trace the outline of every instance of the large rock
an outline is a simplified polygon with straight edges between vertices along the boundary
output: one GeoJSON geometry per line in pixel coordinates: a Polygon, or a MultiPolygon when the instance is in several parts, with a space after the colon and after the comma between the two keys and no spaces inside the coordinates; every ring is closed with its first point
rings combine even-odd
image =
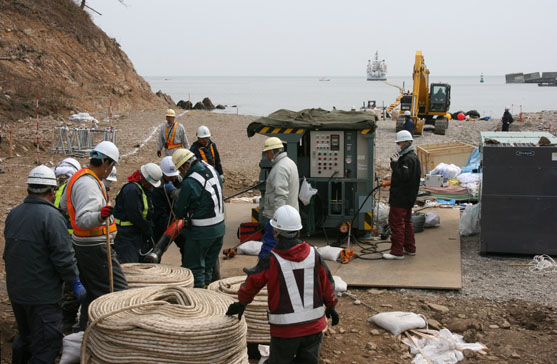
{"type": "Polygon", "coordinates": [[[219,103],[216,107],[216,109],[220,110],[224,110],[226,107],[224,105],[220,104],[219,103]]]}
{"type": "Polygon", "coordinates": [[[203,105],[204,105],[206,110],[214,110],[215,108],[215,107],[211,100],[207,97],[205,97],[202,101],[203,105]]]}
{"type": "Polygon", "coordinates": [[[156,95],[163,100],[163,101],[172,106],[176,106],[176,105],[172,98],[160,90],[156,92],[156,95]]]}
{"type": "Polygon", "coordinates": [[[197,102],[193,107],[194,110],[206,110],[205,105],[201,102],[197,102]]]}
{"type": "Polygon", "coordinates": [[[193,108],[193,104],[188,100],[189,101],[180,100],[177,104],[177,106],[183,108],[181,109],[190,110],[193,108]]]}

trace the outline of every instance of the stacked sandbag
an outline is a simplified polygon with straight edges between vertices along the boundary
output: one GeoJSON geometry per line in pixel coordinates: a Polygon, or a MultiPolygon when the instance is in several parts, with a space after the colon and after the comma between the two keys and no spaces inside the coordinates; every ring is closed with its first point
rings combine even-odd
{"type": "Polygon", "coordinates": [[[81,355],[82,363],[106,364],[127,363],[155,364],[166,363],[196,364],[200,363],[223,364],[248,364],[246,336],[246,322],[235,317],[226,315],[227,308],[233,301],[230,297],[208,290],[191,288],[156,286],[120,291],[102,296],[93,301],[89,308],[90,324],[84,336],[81,355]]]}
{"type": "MultiPolygon", "coordinates": [[[[248,327],[247,340],[250,343],[270,343],[270,329],[268,321],[268,293],[266,287],[257,294],[252,303],[247,306],[244,315],[248,327]]],[[[219,292],[237,300],[237,293],[241,285],[245,280],[247,276],[236,276],[213,282],[208,287],[209,290],[219,292]]]]}
{"type": "Polygon", "coordinates": [[[122,269],[127,280],[129,288],[138,288],[156,286],[168,286],[193,287],[194,283],[194,278],[192,272],[187,268],[177,266],[161,264],[139,263],[127,263],[121,265],[122,269]]]}

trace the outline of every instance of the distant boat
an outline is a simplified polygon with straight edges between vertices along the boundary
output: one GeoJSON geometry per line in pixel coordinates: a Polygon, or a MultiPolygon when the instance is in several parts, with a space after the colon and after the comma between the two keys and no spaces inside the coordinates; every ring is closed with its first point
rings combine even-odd
{"type": "Polygon", "coordinates": [[[480,83],[484,83],[484,77],[482,72],[480,79],[480,83]]]}
{"type": "Polygon", "coordinates": [[[330,81],[330,78],[323,77],[319,79],[320,82],[329,81],[330,81]]]}
{"type": "Polygon", "coordinates": [[[375,58],[372,63],[372,61],[368,59],[367,70],[367,81],[387,81],[387,66],[384,60],[379,61],[378,54],[377,50],[375,54],[375,58]]]}

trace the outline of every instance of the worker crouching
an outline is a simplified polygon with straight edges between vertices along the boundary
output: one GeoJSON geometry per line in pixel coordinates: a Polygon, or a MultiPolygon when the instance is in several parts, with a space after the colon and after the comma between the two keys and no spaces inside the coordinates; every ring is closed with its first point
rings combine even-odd
{"type": "Polygon", "coordinates": [[[300,215],[294,207],[286,205],[277,209],[271,222],[277,242],[273,250],[258,262],[253,274],[249,275],[238,291],[238,302],[231,304],[226,315],[238,315],[240,319],[247,305],[252,302],[256,294],[266,285],[268,290],[269,317],[271,341],[269,364],[303,363],[307,364],[318,363],[323,336],[323,330],[328,326],[325,316],[332,319],[332,326],[338,324],[339,318],[335,308],[338,301],[334,293],[334,282],[328,267],[315,248],[297,238],[302,227],[300,215]]]}
{"type": "Polygon", "coordinates": [[[115,248],[117,253],[118,259],[121,263],[135,263],[140,262],[141,252],[145,255],[154,244],[154,238],[152,218],[153,214],[153,206],[151,194],[151,189],[161,186],[162,172],[159,166],[153,163],[149,163],[144,165],[138,170],[128,177],[128,182],[121,189],[117,196],[114,211],[115,222],[118,227],[118,232],[115,239],[115,248]]]}
{"type": "Polygon", "coordinates": [[[78,270],[70,236],[67,231],[64,217],[52,203],[54,199],[54,190],[57,184],[54,172],[48,167],[42,165],[33,169],[27,178],[28,194],[23,203],[10,211],[5,223],[5,248],[3,256],[5,261],[7,290],[18,326],[18,335],[13,342],[12,351],[12,363],[54,363],[62,344],[62,311],[60,304],[62,298],[63,282],[71,286],[78,300],[84,299],[86,292],[79,279],[78,270]]]}
{"type": "Polygon", "coordinates": [[[205,162],[198,160],[192,152],[186,149],[179,149],[172,155],[172,160],[183,178],[178,198],[174,206],[174,211],[178,219],[186,219],[186,234],[182,266],[190,269],[194,276],[194,287],[203,287],[211,282],[213,269],[218,259],[218,256],[223,244],[223,238],[225,233],[224,212],[224,203],[222,193],[222,182],[216,170],[205,162]]]}

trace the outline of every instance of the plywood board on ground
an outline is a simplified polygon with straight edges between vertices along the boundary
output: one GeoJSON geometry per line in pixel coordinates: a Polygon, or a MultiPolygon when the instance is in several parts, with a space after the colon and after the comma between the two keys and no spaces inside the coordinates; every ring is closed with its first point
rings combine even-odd
{"type": "MultiPolygon", "coordinates": [[[[429,229],[415,235],[417,246],[417,255],[398,261],[376,260],[371,261],[356,259],[347,264],[341,264],[329,261],[327,263],[332,273],[341,277],[351,286],[372,287],[421,288],[440,289],[461,289],[461,276],[460,239],[458,233],[458,225],[460,214],[458,209],[445,209],[437,208],[432,210],[441,217],[441,226],[429,229]]],[[[241,203],[226,203],[226,234],[223,248],[230,248],[235,246],[238,242],[236,231],[240,223],[250,221],[253,204],[241,203]]],[[[254,266],[257,262],[257,257],[240,255],[228,260],[223,260],[221,254],[221,274],[223,278],[232,276],[243,275],[242,268],[254,266]]],[[[173,244],[163,258],[163,263],[180,265],[180,253],[173,244]]],[[[324,237],[312,237],[306,239],[311,245],[322,246],[326,245],[324,237]]],[[[379,249],[388,249],[391,244],[379,244],[379,249]]]]}

